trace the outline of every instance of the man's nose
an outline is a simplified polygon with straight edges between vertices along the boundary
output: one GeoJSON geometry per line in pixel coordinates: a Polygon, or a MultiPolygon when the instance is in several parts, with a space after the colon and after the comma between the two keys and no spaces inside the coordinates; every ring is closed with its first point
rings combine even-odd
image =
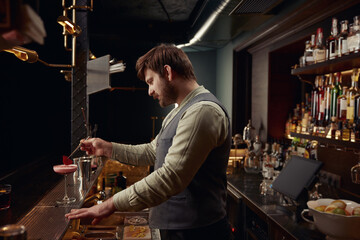
{"type": "Polygon", "coordinates": [[[154,92],[152,88],[150,86],[148,89],[148,95],[151,96],[152,96],[154,92]]]}

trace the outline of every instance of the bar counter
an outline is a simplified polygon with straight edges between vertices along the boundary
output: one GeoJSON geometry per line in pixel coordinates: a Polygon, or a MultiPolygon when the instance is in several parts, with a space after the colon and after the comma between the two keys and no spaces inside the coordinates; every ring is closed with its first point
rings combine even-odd
{"type": "Polygon", "coordinates": [[[64,215],[74,208],[79,208],[84,204],[84,200],[92,186],[96,181],[98,176],[102,169],[101,165],[91,176],[90,181],[80,178],[79,179],[76,173],[68,174],[67,179],[67,188],[68,196],[77,198],[75,202],[64,205],[60,205],[56,203],[57,200],[61,200],[64,196],[64,177],[60,180],[58,184],[47,193],[43,197],[25,216],[20,219],[17,223],[25,226],[27,231],[28,240],[35,239],[61,239],[67,229],[70,222],[64,215]]]}
{"type": "MultiPolygon", "coordinates": [[[[260,194],[259,186],[262,180],[261,174],[251,174],[247,173],[241,168],[233,168],[229,167],[228,176],[228,211],[229,219],[232,224],[240,233],[240,239],[249,239],[248,234],[254,239],[274,239],[323,240],[327,237],[318,231],[314,225],[306,222],[299,217],[296,207],[285,207],[280,205],[280,195],[276,193],[273,195],[264,196],[260,194]],[[237,205],[238,210],[231,205],[231,201],[237,205]],[[264,235],[264,238],[256,236],[256,234],[264,235]]],[[[18,186],[15,187],[14,197],[11,208],[4,211],[0,211],[0,217],[1,225],[16,223],[24,225],[28,231],[28,240],[39,239],[62,239],[68,228],[71,222],[64,217],[65,213],[69,212],[72,208],[79,208],[83,206],[86,197],[103,169],[101,165],[91,177],[91,180],[84,184],[71,174],[68,177],[68,193],[69,197],[75,197],[76,201],[66,206],[56,204],[56,200],[62,199],[64,195],[64,180],[62,176],[50,171],[42,177],[36,176],[32,180],[25,181],[26,174],[20,172],[21,178],[14,176],[13,178],[21,182],[24,189],[29,189],[29,192],[34,192],[34,195],[43,196],[37,203],[34,196],[26,196],[18,186]],[[41,191],[37,190],[45,186],[50,190],[44,190],[44,193],[39,195],[41,191]]],[[[52,164],[46,163],[33,165],[33,169],[52,168],[52,164]]],[[[332,193],[327,195],[323,193],[324,197],[335,198],[344,198],[349,199],[348,196],[332,196],[332,193]]],[[[28,173],[34,173],[29,167],[28,173]]]]}
{"type": "MultiPolygon", "coordinates": [[[[96,192],[97,180],[102,171],[108,159],[103,159],[102,163],[91,175],[90,180],[86,180],[78,177],[77,173],[68,174],[67,179],[67,189],[68,197],[75,197],[77,201],[64,205],[58,205],[57,201],[63,199],[64,195],[65,183],[63,175],[59,175],[52,170],[53,165],[58,164],[58,160],[55,164],[50,161],[40,161],[32,165],[20,169],[10,177],[6,177],[6,182],[12,184],[13,187],[11,207],[6,210],[0,211],[0,226],[8,224],[15,224],[24,225],[27,231],[27,240],[34,240],[45,239],[43,240],[77,239],[73,233],[80,232],[77,236],[81,239],[123,239],[122,234],[125,228],[124,221],[125,217],[138,216],[145,216],[147,219],[148,212],[147,210],[129,213],[121,212],[116,212],[108,218],[104,218],[98,225],[91,226],[91,219],[77,220],[67,220],[64,215],[72,209],[91,206],[90,202],[85,201],[96,192]],[[111,229],[115,233],[114,237],[108,237],[111,229]],[[28,179],[29,175],[34,175],[34,172],[38,172],[38,175],[28,179]],[[85,237],[88,235],[94,237],[85,237]],[[74,229],[75,225],[78,230],[74,229]],[[33,195],[29,195],[32,191],[33,195]]],[[[159,229],[150,229],[151,240],[160,240],[159,229]]]]}
{"type": "MultiPolygon", "coordinates": [[[[228,206],[228,212],[230,221],[234,231],[239,231],[238,236],[242,239],[251,239],[274,239],[321,240],[325,240],[326,236],[316,229],[315,225],[304,221],[300,216],[301,209],[294,206],[287,207],[280,205],[281,199],[280,194],[275,192],[274,194],[265,196],[261,195],[259,186],[263,179],[261,174],[252,174],[246,173],[242,168],[232,169],[228,173],[228,199],[231,198],[233,203],[238,204],[238,211],[235,211],[233,206],[228,206]],[[234,216],[235,213],[242,216],[234,216]]],[[[329,191],[321,192],[325,198],[339,198],[350,199],[349,196],[345,196],[338,192],[334,195],[334,188],[329,191]]],[[[228,205],[231,201],[228,200],[228,205]]]]}

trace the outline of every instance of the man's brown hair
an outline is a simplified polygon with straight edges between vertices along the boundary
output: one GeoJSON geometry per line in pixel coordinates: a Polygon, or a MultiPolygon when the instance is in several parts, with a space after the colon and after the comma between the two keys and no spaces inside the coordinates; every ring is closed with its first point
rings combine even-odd
{"type": "Polygon", "coordinates": [[[177,74],[186,79],[192,79],[196,80],[194,72],[193,67],[188,57],[185,52],[173,45],[167,44],[160,44],[149,51],[144,55],[139,58],[136,63],[136,69],[138,78],[144,81],[145,79],[145,69],[150,69],[158,74],[162,77],[164,77],[164,66],[169,65],[177,74]]]}

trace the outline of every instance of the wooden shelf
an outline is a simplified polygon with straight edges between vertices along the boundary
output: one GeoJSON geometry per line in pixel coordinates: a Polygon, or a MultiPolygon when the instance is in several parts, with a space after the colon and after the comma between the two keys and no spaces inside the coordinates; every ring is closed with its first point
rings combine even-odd
{"type": "Polygon", "coordinates": [[[292,132],[289,134],[293,137],[296,137],[311,140],[315,140],[319,142],[320,143],[331,145],[336,147],[354,149],[360,149],[360,143],[352,142],[348,141],[344,141],[326,138],[324,137],[314,136],[305,134],[301,134],[292,132]]]}
{"type": "Polygon", "coordinates": [[[341,71],[350,70],[353,68],[360,68],[360,53],[351,53],[353,54],[346,55],[340,58],[338,58],[319,63],[314,64],[307,66],[294,69],[291,70],[291,74],[294,75],[322,75],[324,74],[337,72],[341,71]]]}

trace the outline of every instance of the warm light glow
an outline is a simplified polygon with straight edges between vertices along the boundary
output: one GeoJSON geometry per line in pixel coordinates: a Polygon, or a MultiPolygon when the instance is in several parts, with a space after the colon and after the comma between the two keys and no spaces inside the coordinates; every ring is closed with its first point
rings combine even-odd
{"type": "Polygon", "coordinates": [[[4,51],[14,54],[17,58],[23,61],[28,61],[26,62],[32,63],[36,62],[38,59],[38,55],[36,51],[30,50],[22,47],[16,46],[11,49],[5,49],[4,51]]]}
{"type": "Polygon", "coordinates": [[[59,16],[57,20],[58,23],[63,26],[68,33],[75,36],[79,36],[80,35],[82,31],[80,27],[70,20],[68,17],[64,16],[59,16]]]}

